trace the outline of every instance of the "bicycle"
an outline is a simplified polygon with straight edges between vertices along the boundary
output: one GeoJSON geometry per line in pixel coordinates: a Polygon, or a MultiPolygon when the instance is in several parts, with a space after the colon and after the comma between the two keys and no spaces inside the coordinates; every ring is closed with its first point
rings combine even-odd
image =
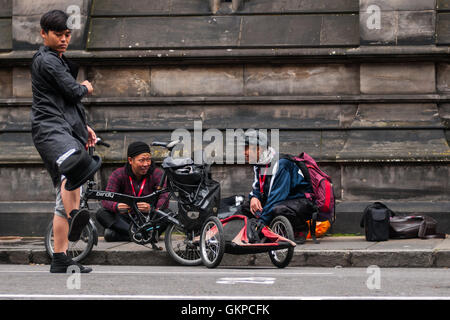
{"type": "MultiPolygon", "coordinates": [[[[91,216],[88,223],[84,229],[83,229],[79,240],[73,242],[69,240],[69,245],[67,253],[73,260],[79,262],[86,258],[92,250],[94,246],[98,244],[98,231],[93,217],[91,216]]],[[[47,254],[52,258],[54,252],[53,249],[53,217],[46,228],[44,241],[47,254]]],[[[82,191],[80,202],[80,209],[83,208],[90,210],[84,192],[82,191]]],[[[100,138],[97,138],[96,144],[109,148],[111,146],[100,138]]],[[[88,188],[93,188],[95,184],[94,180],[91,179],[86,182],[88,188]]],[[[91,157],[93,155],[95,148],[89,146],[88,151],[91,157]]],[[[83,186],[81,190],[84,190],[83,186]]]]}
{"type": "MultiPolygon", "coordinates": [[[[169,156],[164,159],[163,166],[163,175],[157,190],[146,196],[138,197],[112,192],[94,189],[96,183],[92,180],[88,180],[86,189],[82,194],[80,208],[88,208],[88,200],[107,200],[127,204],[132,209],[127,213],[131,220],[129,233],[133,242],[143,245],[150,243],[153,249],[160,249],[155,245],[158,241],[158,232],[162,225],[168,223],[164,239],[167,252],[177,262],[183,265],[200,265],[202,262],[199,250],[198,234],[200,229],[187,228],[186,223],[181,222],[179,212],[173,212],[169,209],[161,210],[154,207],[162,193],[169,193],[166,205],[173,195],[179,202],[177,193],[185,192],[181,186],[173,180],[172,170],[183,170],[193,164],[191,159],[174,159],[179,161],[174,161],[172,157],[173,149],[182,141],[176,140],[168,143],[164,142],[153,142],[151,146],[158,146],[166,148],[169,152],[169,156]],[[138,201],[150,203],[151,209],[148,214],[142,213],[137,206],[138,201]]],[[[85,245],[82,252],[73,249],[69,252],[74,260],[80,261],[88,255],[97,241],[97,233],[94,224],[90,222],[85,228],[80,239],[85,245]]],[[[48,254],[52,256],[51,235],[52,231],[49,225],[46,236],[46,246],[48,254]]],[[[200,218],[198,212],[190,211],[185,214],[190,215],[187,219],[195,220],[200,218]]],[[[210,176],[208,165],[197,165],[205,175],[210,176]]],[[[203,180],[196,186],[189,187],[197,187],[196,195],[198,195],[203,180]]],[[[198,221],[201,225],[204,221],[198,221]]]]}

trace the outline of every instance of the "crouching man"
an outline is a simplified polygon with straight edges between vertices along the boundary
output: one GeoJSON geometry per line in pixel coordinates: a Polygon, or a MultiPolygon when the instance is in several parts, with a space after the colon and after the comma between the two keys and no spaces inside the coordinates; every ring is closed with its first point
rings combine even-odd
{"type": "MultiPolygon", "coordinates": [[[[162,177],[162,171],[158,168],[156,168],[151,158],[150,146],[144,142],[138,141],[130,144],[127,151],[127,163],[122,167],[115,170],[110,176],[107,184],[106,191],[114,192],[139,197],[148,195],[156,191],[162,177]]],[[[127,204],[110,201],[102,201],[102,207],[97,211],[96,216],[97,220],[105,229],[104,235],[105,241],[111,242],[116,241],[130,241],[129,231],[131,220],[128,214],[132,209],[127,204]]],[[[157,209],[163,209],[167,207],[168,193],[165,193],[160,196],[156,205],[157,209]]],[[[140,211],[145,214],[151,212],[150,204],[143,202],[138,202],[137,206],[140,211]]],[[[163,229],[158,231],[162,233],[163,229]]]]}
{"type": "Polygon", "coordinates": [[[267,138],[263,133],[250,130],[245,135],[245,155],[246,163],[249,163],[250,159],[256,159],[257,163],[253,165],[254,179],[249,197],[241,206],[240,211],[250,217],[253,216],[257,218],[266,225],[269,225],[272,219],[278,215],[285,215],[292,223],[298,237],[295,242],[300,243],[304,242],[308,228],[306,221],[310,220],[314,208],[312,203],[306,199],[305,194],[312,192],[312,187],[310,183],[306,181],[301,171],[294,162],[282,157],[278,158],[277,152],[272,147],[264,148],[260,147],[267,145],[267,138]]]}

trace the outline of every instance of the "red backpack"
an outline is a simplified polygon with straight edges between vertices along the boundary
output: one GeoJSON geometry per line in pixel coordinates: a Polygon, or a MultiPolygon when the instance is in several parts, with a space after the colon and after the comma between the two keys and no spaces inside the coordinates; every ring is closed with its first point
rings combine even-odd
{"type": "Polygon", "coordinates": [[[331,177],[320,169],[314,159],[306,153],[303,152],[297,156],[285,155],[283,157],[295,162],[300,169],[306,181],[310,183],[314,193],[306,193],[305,196],[315,204],[318,209],[318,214],[317,221],[323,221],[328,220],[333,224],[335,220],[335,200],[331,177]]]}

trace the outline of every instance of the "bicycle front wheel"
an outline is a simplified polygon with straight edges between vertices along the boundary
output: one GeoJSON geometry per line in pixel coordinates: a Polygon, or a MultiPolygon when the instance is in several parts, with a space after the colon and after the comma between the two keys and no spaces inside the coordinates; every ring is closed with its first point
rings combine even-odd
{"type": "MultiPolygon", "coordinates": [[[[291,224],[288,219],[284,216],[276,216],[273,220],[270,226],[273,232],[281,236],[293,241],[294,239],[294,232],[291,224]]],[[[294,247],[290,247],[290,248],[278,250],[274,250],[269,252],[269,256],[272,262],[275,266],[279,268],[283,268],[287,266],[293,258],[294,252],[294,247]]]]}
{"type": "Polygon", "coordinates": [[[166,249],[170,256],[178,263],[182,265],[191,266],[200,265],[202,262],[199,249],[198,242],[193,234],[187,233],[180,227],[173,224],[171,224],[165,232],[165,243],[166,249]]]}
{"type": "MultiPolygon", "coordinates": [[[[82,231],[81,236],[79,240],[73,242],[69,241],[69,246],[67,252],[69,257],[71,257],[75,261],[79,262],[86,258],[92,250],[94,245],[95,239],[95,235],[94,230],[90,222],[82,231]]],[[[51,259],[53,257],[54,249],[53,226],[53,219],[48,225],[45,237],[45,247],[48,255],[51,259]]]]}
{"type": "Polygon", "coordinates": [[[205,222],[202,228],[200,240],[200,249],[202,261],[205,266],[209,268],[213,268],[217,267],[220,263],[224,255],[225,251],[225,243],[224,232],[223,227],[221,221],[216,217],[211,215],[205,222]]]}

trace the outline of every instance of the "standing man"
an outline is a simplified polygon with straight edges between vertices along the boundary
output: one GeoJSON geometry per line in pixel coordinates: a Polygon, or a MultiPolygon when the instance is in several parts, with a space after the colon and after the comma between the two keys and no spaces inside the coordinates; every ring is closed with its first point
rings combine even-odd
{"type": "Polygon", "coordinates": [[[43,44],[35,54],[33,58],[31,68],[33,99],[31,117],[33,142],[40,155],[56,189],[56,205],[53,223],[54,245],[54,252],[50,269],[51,273],[65,273],[70,265],[77,265],[82,273],[87,273],[93,270],[73,261],[66,253],[70,241],[76,241],[80,238],[81,232],[89,220],[89,214],[87,210],[79,210],[80,198],[80,185],[85,181],[76,181],[80,177],[88,178],[99,168],[101,160],[95,161],[87,155],[86,147],[95,145],[96,139],[96,133],[87,125],[85,111],[81,101],[84,96],[93,92],[93,88],[89,81],[84,81],[80,84],[76,82],[78,67],[66,59],[64,55],[69,45],[71,38],[71,31],[67,25],[68,16],[64,11],[54,10],[43,15],[40,21],[43,44]],[[85,163],[79,168],[77,157],[84,159],[85,163]],[[86,172],[86,167],[90,167],[90,172],[86,172]]]}

